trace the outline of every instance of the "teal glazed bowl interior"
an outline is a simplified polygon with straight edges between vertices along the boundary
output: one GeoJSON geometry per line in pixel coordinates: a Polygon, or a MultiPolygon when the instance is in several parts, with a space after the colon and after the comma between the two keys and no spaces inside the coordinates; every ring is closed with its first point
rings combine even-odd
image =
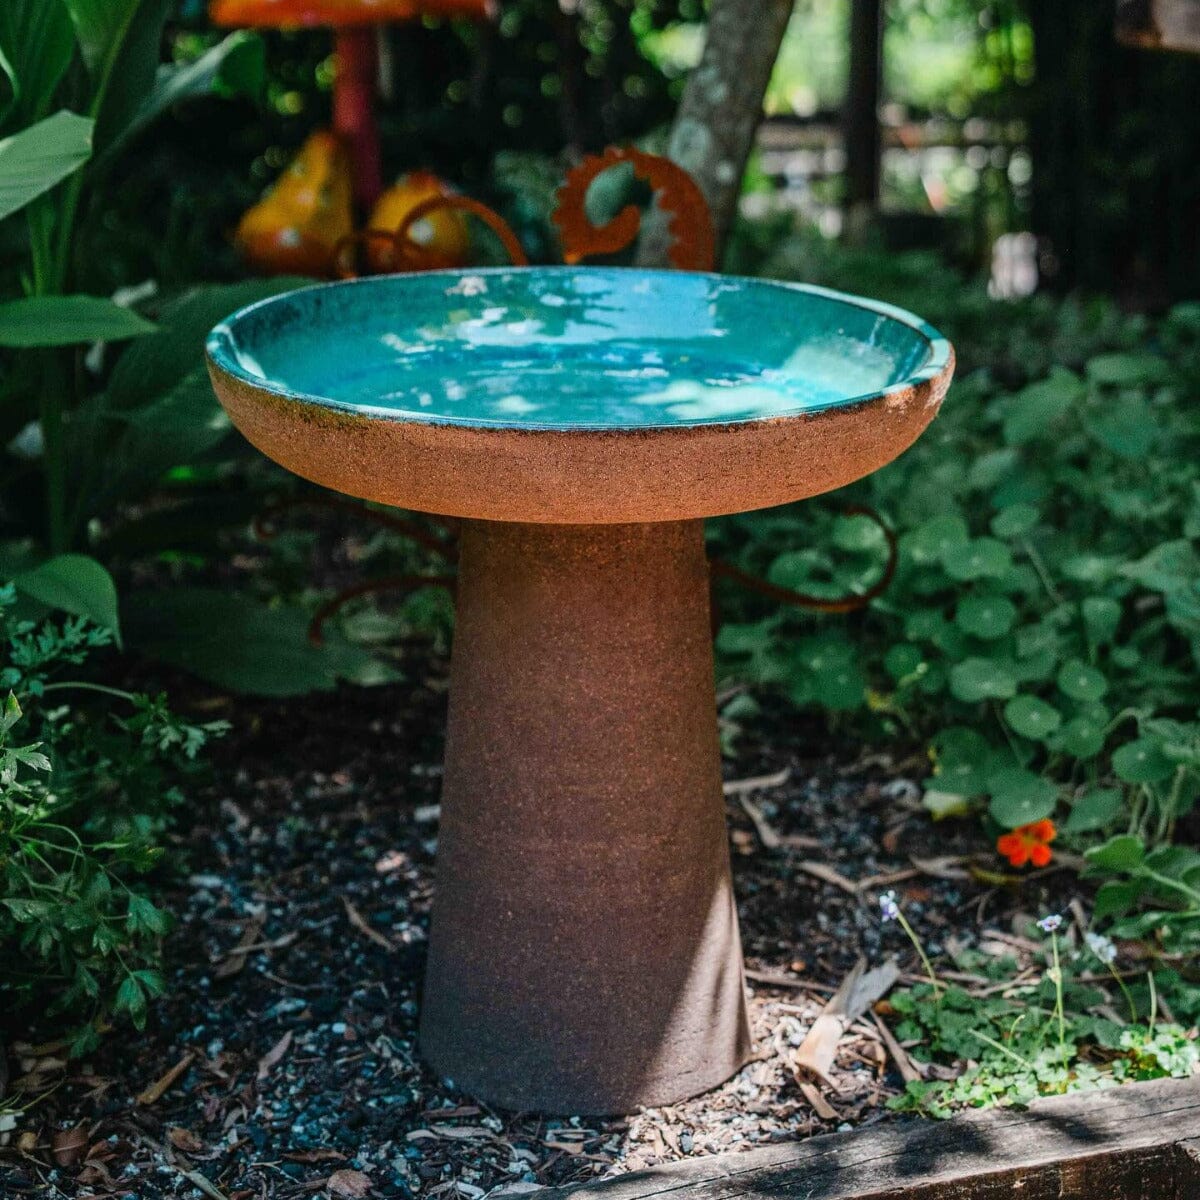
{"type": "Polygon", "coordinates": [[[217,325],[208,340],[209,366],[218,395],[242,432],[269,456],[306,478],[363,498],[458,516],[567,523],[676,519],[760,507],[829,490],[880,467],[911,443],[936,412],[952,371],[953,351],[941,336],[917,317],[891,306],[800,284],[680,272],[570,266],[396,275],[312,287],[258,302],[217,325]]]}
{"type": "Polygon", "coordinates": [[[722,423],[809,413],[871,397],[937,374],[945,365],[949,347],[934,330],[904,311],[812,287],[722,276],[582,267],[384,277],[303,290],[245,308],[213,332],[208,350],[217,364],[261,386],[317,403],[383,418],[539,428],[607,429],[722,423]]]}

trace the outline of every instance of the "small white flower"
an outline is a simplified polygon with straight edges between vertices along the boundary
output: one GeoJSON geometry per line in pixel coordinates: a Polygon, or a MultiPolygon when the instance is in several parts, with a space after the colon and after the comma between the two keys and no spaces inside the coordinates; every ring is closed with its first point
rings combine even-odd
{"type": "Polygon", "coordinates": [[[1056,914],[1052,914],[1043,918],[1037,922],[1038,927],[1045,933],[1052,934],[1058,931],[1063,926],[1063,919],[1061,915],[1056,914]]]}
{"type": "Polygon", "coordinates": [[[1085,934],[1086,943],[1091,951],[1103,964],[1110,965],[1115,962],[1117,955],[1117,948],[1112,940],[1102,935],[1090,931],[1085,934]]]}
{"type": "Polygon", "coordinates": [[[897,920],[900,915],[900,908],[894,891],[888,891],[879,897],[882,920],[886,922],[897,920]]]}

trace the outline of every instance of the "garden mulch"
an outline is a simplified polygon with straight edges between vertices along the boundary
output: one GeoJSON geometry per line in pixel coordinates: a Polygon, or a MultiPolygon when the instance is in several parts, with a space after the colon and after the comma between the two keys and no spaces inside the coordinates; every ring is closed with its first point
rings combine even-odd
{"type": "Polygon", "coordinates": [[[194,710],[233,721],[233,732],[214,748],[214,779],[184,823],[183,872],[169,899],[181,921],[167,949],[169,988],[141,1034],[120,1026],[90,1058],[67,1064],[57,1046],[10,1045],[11,1090],[37,1101],[0,1140],[0,1196],[204,1197],[229,1200],[303,1197],[478,1197],[593,1179],[690,1156],[728,1152],[886,1119],[885,1101],[903,1087],[896,1060],[871,1017],[856,1022],[841,1041],[829,1089],[796,1075],[793,1056],[824,1003],[861,956],[876,965],[895,955],[906,974],[919,969],[897,928],[879,922],[877,894],[895,887],[932,954],[987,929],[1002,939],[1071,877],[1050,873],[1015,894],[982,883],[969,867],[996,862],[974,824],[931,826],[919,805],[917,782],[929,766],[919,754],[902,761],[837,744],[820,724],[769,711],[726,765],[733,866],[747,960],[757,1057],[725,1086],[694,1100],[617,1119],[555,1118],[488,1110],[437,1077],[419,1060],[415,1040],[436,845],[446,674],[442,660],[415,650],[405,664],[406,684],[275,702],[196,697],[194,710]]]}

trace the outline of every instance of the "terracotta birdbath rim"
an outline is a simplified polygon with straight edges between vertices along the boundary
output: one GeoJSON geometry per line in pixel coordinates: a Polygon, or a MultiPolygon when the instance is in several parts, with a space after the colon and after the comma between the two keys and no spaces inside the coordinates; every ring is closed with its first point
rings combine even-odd
{"type": "MultiPolygon", "coordinates": [[[[812,284],[747,276],[637,268],[571,266],[505,267],[427,271],[412,275],[388,275],[314,284],[260,300],[235,312],[211,330],[206,347],[210,366],[254,389],[293,401],[372,420],[471,428],[487,428],[544,433],[593,431],[624,435],[688,431],[691,427],[744,426],[810,416],[831,408],[843,409],[880,402],[946,381],[955,364],[952,344],[928,322],[899,306],[812,284]],[[326,294],[362,292],[400,293],[419,287],[435,291],[448,282],[446,293],[468,300],[476,295],[487,296],[488,282],[532,278],[613,282],[623,292],[643,281],[658,281],[673,291],[690,281],[705,281],[722,292],[753,291],[803,295],[876,316],[905,329],[925,343],[924,358],[890,385],[772,412],[722,419],[685,417],[625,424],[606,419],[540,419],[454,415],[443,411],[420,412],[361,401],[348,401],[294,386],[258,370],[253,348],[245,344],[245,333],[256,319],[266,317],[264,327],[276,331],[286,319],[286,307],[326,294]]],[[[320,328],[308,324],[307,333],[319,334],[320,328]]]]}

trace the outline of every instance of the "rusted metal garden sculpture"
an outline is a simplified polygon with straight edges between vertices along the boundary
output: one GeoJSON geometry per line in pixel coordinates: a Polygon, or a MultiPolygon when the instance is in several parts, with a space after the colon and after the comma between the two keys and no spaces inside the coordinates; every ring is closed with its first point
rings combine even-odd
{"type": "Polygon", "coordinates": [[[915,317],[883,305],[794,285],[693,273],[569,267],[402,274],[305,289],[243,310],[215,329],[209,343],[210,370],[221,402],[252,443],[296,474],[355,497],[460,519],[456,621],[436,895],[421,1030],[423,1053],[466,1091],[503,1106],[564,1112],[616,1112],[679,1099],[716,1085],[744,1064],[750,1049],[720,781],[703,518],[822,494],[878,468],[909,446],[936,413],[953,369],[951,347],[915,317]]]}

